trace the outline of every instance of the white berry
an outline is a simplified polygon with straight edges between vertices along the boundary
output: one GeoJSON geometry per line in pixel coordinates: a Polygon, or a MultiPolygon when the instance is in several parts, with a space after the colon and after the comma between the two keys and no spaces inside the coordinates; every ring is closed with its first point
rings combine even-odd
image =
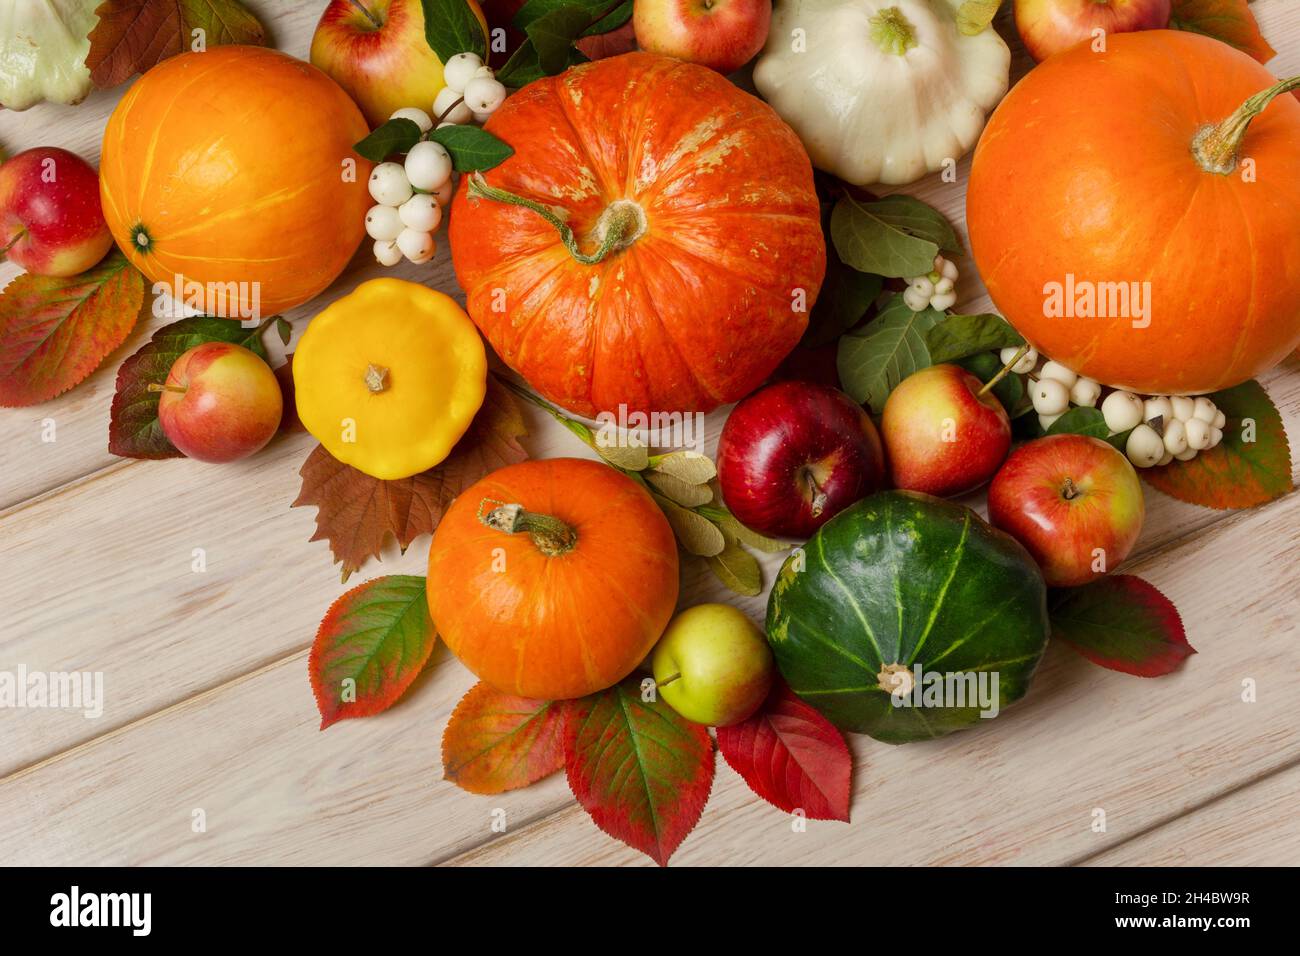
{"type": "Polygon", "coordinates": [[[1165,421],[1163,439],[1166,450],[1171,454],[1175,455],[1185,450],[1188,446],[1185,425],[1181,420],[1176,418],[1165,421]]]}
{"type": "Polygon", "coordinates": [[[1127,440],[1125,450],[1129,459],[1137,467],[1144,468],[1156,466],[1166,451],[1163,440],[1155,430],[1145,423],[1140,423],[1134,427],[1127,440]]]}
{"type": "Polygon", "coordinates": [[[903,293],[903,299],[908,308],[914,312],[920,312],[925,310],[929,304],[929,296],[910,285],[903,293]]]}
{"type": "Polygon", "coordinates": [[[1170,464],[1174,459],[1174,455],[1166,449],[1164,453],[1156,464],[1156,467],[1160,467],[1170,464]]]}
{"type": "MultiPolygon", "coordinates": [[[[1026,374],[1035,367],[1038,357],[1036,350],[1029,348],[1021,358],[1011,367],[1010,371],[1017,374],[1026,374]]],[[[1001,350],[999,354],[1000,360],[1004,366],[1013,360],[1019,351],[1018,347],[1008,347],[1001,350]]]]}
{"type": "Polygon", "coordinates": [[[946,277],[941,277],[938,281],[934,283],[934,291],[939,294],[946,294],[954,291],[955,287],[953,280],[946,277]]]}
{"type": "Polygon", "coordinates": [[[373,252],[376,260],[382,265],[391,267],[399,263],[404,256],[394,240],[378,240],[374,243],[373,252]]]}
{"type": "Polygon", "coordinates": [[[1102,403],[1101,410],[1107,425],[1112,434],[1124,432],[1134,428],[1142,421],[1143,407],[1142,399],[1132,393],[1124,391],[1114,391],[1102,403]]]}
{"type": "Polygon", "coordinates": [[[1174,418],[1171,404],[1168,398],[1161,396],[1156,396],[1144,400],[1143,420],[1149,422],[1159,417],[1166,423],[1174,418]]]}
{"type": "Polygon", "coordinates": [[[382,205],[374,205],[367,213],[365,219],[365,226],[367,234],[375,240],[395,240],[403,227],[403,223],[396,209],[390,206],[382,205]]]}
{"type": "Polygon", "coordinates": [[[488,112],[473,112],[473,119],[476,124],[482,126],[490,119],[492,113],[488,112]]]}
{"type": "Polygon", "coordinates": [[[945,293],[936,292],[932,297],[930,301],[931,307],[937,311],[942,312],[956,304],[956,292],[950,291],[945,293]]]}
{"type": "Polygon", "coordinates": [[[453,183],[449,180],[440,187],[431,191],[431,195],[433,195],[440,205],[445,208],[451,202],[454,190],[453,183]]]}
{"type": "Polygon", "coordinates": [[[1215,428],[1222,429],[1226,427],[1226,414],[1221,410],[1217,410],[1212,424],[1215,428]]]}
{"type": "Polygon", "coordinates": [[[376,202],[383,205],[397,207],[411,197],[413,190],[403,166],[394,162],[383,162],[374,167],[368,182],[369,192],[376,202]]]}
{"type": "Polygon", "coordinates": [[[431,258],[436,247],[432,235],[428,232],[406,228],[398,236],[396,242],[398,247],[405,256],[413,262],[423,262],[431,258]]]}
{"type": "Polygon", "coordinates": [[[1060,414],[1067,410],[1069,405],[1069,393],[1067,387],[1058,380],[1047,378],[1041,378],[1031,387],[1031,398],[1034,409],[1041,415],[1053,415],[1060,414]]]}
{"type": "Polygon", "coordinates": [[[959,274],[956,264],[940,255],[934,260],[934,269],[940,273],[943,277],[952,281],[955,283],[959,274]]]}
{"type": "Polygon", "coordinates": [[[473,112],[487,114],[494,112],[504,101],[506,97],[506,89],[503,84],[493,78],[483,77],[477,77],[470,80],[464,90],[465,102],[473,112]]]}
{"type": "Polygon", "coordinates": [[[1185,396],[1170,396],[1169,399],[1171,406],[1173,417],[1184,422],[1193,417],[1194,407],[1194,402],[1192,398],[1185,396]]]}
{"type": "Polygon", "coordinates": [[[479,69],[483,67],[482,59],[476,54],[471,52],[463,52],[450,57],[443,68],[443,77],[446,87],[459,94],[463,91],[479,69]]]}
{"type": "Polygon", "coordinates": [[[1040,425],[1044,431],[1048,431],[1051,427],[1064,413],[1060,413],[1049,415],[1040,414],[1038,417],[1040,425]]]}
{"type": "Polygon", "coordinates": [[[912,279],[909,284],[909,288],[925,298],[928,301],[935,291],[934,283],[926,276],[919,276],[912,279]]]}
{"type": "Polygon", "coordinates": [[[1210,447],[1212,425],[1198,418],[1194,418],[1185,423],[1185,427],[1188,445],[1198,450],[1204,450],[1210,447]]]}
{"type": "Polygon", "coordinates": [[[433,103],[432,113],[439,123],[466,124],[472,119],[472,111],[462,100],[461,92],[445,86],[437,95],[433,103]]]}
{"type": "Polygon", "coordinates": [[[422,133],[427,132],[432,128],[432,120],[428,113],[421,109],[413,107],[405,107],[397,110],[390,116],[390,120],[395,119],[406,119],[416,123],[422,133]]]}
{"type": "Polygon", "coordinates": [[[1040,378],[1059,381],[1067,389],[1074,385],[1078,378],[1077,374],[1063,365],[1053,361],[1048,361],[1039,372],[1040,378]]]}
{"type": "Polygon", "coordinates": [[[1198,451],[1190,446],[1182,452],[1173,454],[1175,459],[1181,461],[1188,461],[1196,457],[1198,451]]]}
{"type": "Polygon", "coordinates": [[[442,211],[436,198],[430,194],[422,193],[415,195],[400,207],[397,211],[401,225],[416,231],[431,233],[437,229],[441,221],[442,211]]]}
{"type": "Polygon", "coordinates": [[[1093,380],[1085,378],[1079,378],[1070,389],[1071,401],[1076,405],[1084,407],[1095,407],[1101,392],[1101,385],[1093,380]]]}
{"type": "Polygon", "coordinates": [[[412,186],[418,189],[430,191],[436,189],[449,180],[452,170],[452,161],[448,152],[441,144],[431,141],[423,141],[414,145],[407,154],[405,162],[405,173],[412,186]]]}
{"type": "Polygon", "coordinates": [[[1199,397],[1194,400],[1194,407],[1193,418],[1198,419],[1208,424],[1212,424],[1216,416],[1218,411],[1216,407],[1208,398],[1203,397],[1199,397]]]}

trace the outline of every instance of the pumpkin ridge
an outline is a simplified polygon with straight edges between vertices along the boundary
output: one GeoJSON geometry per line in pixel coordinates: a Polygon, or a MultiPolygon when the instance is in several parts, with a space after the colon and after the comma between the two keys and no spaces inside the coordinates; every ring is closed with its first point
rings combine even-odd
{"type": "Polygon", "coordinates": [[[1258,256],[1254,239],[1254,231],[1237,189],[1229,189],[1237,209],[1250,253],[1250,283],[1247,312],[1245,322],[1235,339],[1233,352],[1224,372],[1222,380],[1233,380],[1235,376],[1234,370],[1240,362],[1247,343],[1250,339],[1258,318],[1259,310],[1254,308],[1257,295],[1258,281],[1258,256]]]}
{"type": "Polygon", "coordinates": [[[930,615],[923,631],[909,656],[907,664],[913,664],[929,636],[947,595],[948,590],[965,553],[966,541],[969,533],[971,512],[967,512],[964,516],[963,528],[954,552],[954,557],[947,576],[939,591],[937,598],[932,603],[930,615]]]}
{"type": "MultiPolygon", "coordinates": [[[[885,657],[876,637],[855,597],[850,590],[831,568],[825,556],[824,539],[818,537],[817,542],[820,562],[828,577],[846,597],[876,650],[881,662],[885,662],[885,657]]],[[[847,649],[839,648],[842,655],[851,659],[863,667],[869,675],[873,669],[863,660],[856,655],[849,654],[847,649]]]]}
{"type": "Polygon", "coordinates": [[[594,155],[575,122],[569,108],[572,104],[571,87],[557,76],[553,81],[554,95],[558,105],[558,110],[571,131],[568,139],[577,146],[585,160],[587,167],[592,173],[598,196],[607,208],[613,198],[625,198],[612,195],[613,191],[606,179],[605,173],[612,172],[616,174],[617,170],[606,170],[604,162],[597,162],[594,155]]]}

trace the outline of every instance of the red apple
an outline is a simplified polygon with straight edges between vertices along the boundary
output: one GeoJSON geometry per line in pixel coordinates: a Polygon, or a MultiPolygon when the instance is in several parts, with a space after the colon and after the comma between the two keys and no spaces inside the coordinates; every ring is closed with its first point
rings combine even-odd
{"type": "MultiPolygon", "coordinates": [[[[333,79],[354,99],[373,128],[384,123],[398,108],[415,107],[428,111],[444,85],[442,63],[427,44],[421,0],[330,0],[317,25],[310,48],[310,61],[333,79]]],[[[486,32],[486,23],[476,0],[468,1],[486,32]]]]}
{"type": "Polygon", "coordinates": [[[850,397],[832,387],[801,381],[787,381],[767,386],[740,402],[729,415],[719,439],[717,459],[720,488],[725,504],[742,524],[763,534],[783,538],[805,539],[839,511],[883,487],[884,469],[880,439],[868,415],[850,397]]]}
{"type": "Polygon", "coordinates": [[[980,394],[983,385],[978,378],[955,365],[939,364],[918,371],[903,380],[888,397],[883,412],[881,430],[895,487],[942,496],[958,495],[971,490],[989,480],[1007,455],[1011,440],[1010,419],[992,391],[980,394]]]}
{"type": "Polygon", "coordinates": [[[72,276],[88,270],[102,259],[114,242],[103,215],[97,171],[77,155],[59,148],[42,147],[21,152],[0,166],[0,248],[10,261],[35,274],[45,276],[72,276]]]}
{"type": "Polygon", "coordinates": [[[224,342],[206,342],[191,348],[176,359],[164,384],[153,389],[161,392],[158,414],[163,432],[176,448],[192,459],[216,463],[239,460],[261,449],[278,430],[282,413],[282,393],[275,374],[263,359],[241,346],[224,342]]]}
{"type": "Polygon", "coordinates": [[[771,0],[636,0],[633,9],[633,24],[636,39],[642,50],[674,57],[711,68],[724,74],[736,71],[756,55],[766,42],[771,18],[771,0]]]}
{"type": "Polygon", "coordinates": [[[1144,515],[1144,498],[1137,474],[1123,453],[1101,439],[1075,434],[1060,434],[1033,440],[1014,451],[991,482],[988,498],[990,522],[1018,539],[1036,559],[1049,586],[1072,586],[1086,584],[1113,569],[1129,555],[1141,531],[1144,515]]]}
{"type": "Polygon", "coordinates": [[[1171,14],[1171,0],[1015,0],[1014,13],[1017,28],[1027,50],[1035,60],[1040,61],[1055,53],[1092,38],[1093,30],[1100,29],[1109,34],[1163,28],[1168,26],[1171,14]]]}

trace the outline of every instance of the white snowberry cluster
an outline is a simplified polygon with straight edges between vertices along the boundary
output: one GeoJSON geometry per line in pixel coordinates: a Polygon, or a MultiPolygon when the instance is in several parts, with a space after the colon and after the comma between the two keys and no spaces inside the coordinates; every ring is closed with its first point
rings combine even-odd
{"type": "MultiPolygon", "coordinates": [[[[375,165],[369,180],[369,192],[377,204],[367,212],[365,223],[368,235],[375,240],[373,250],[376,260],[384,266],[395,266],[404,257],[417,265],[431,260],[437,248],[432,234],[438,229],[453,192],[451,156],[441,144],[423,139],[408,150],[403,163],[388,161],[375,165]]],[[[445,86],[432,103],[432,116],[421,108],[407,107],[395,111],[389,119],[407,119],[417,124],[423,136],[435,128],[485,121],[505,100],[506,89],[475,53],[460,53],[450,58],[444,68],[445,86]]]]}
{"type": "Polygon", "coordinates": [[[907,279],[908,287],[903,293],[904,303],[914,312],[921,312],[929,306],[941,313],[955,304],[956,300],[955,283],[958,277],[957,265],[938,254],[934,260],[932,271],[927,274],[907,279]]]}
{"type": "MultiPolygon", "coordinates": [[[[1125,449],[1127,457],[1139,468],[1163,466],[1174,460],[1190,461],[1200,451],[1217,446],[1222,440],[1226,417],[1207,397],[1157,396],[1145,398],[1124,390],[1112,390],[1099,405],[1111,436],[1128,432],[1125,449]]],[[[1103,391],[1100,383],[1080,376],[1060,363],[1047,361],[1033,374],[1040,357],[1031,347],[1009,370],[1014,373],[1030,375],[1030,398],[1045,431],[1073,405],[1096,408],[1103,391]]],[[[1002,350],[1000,356],[1004,365],[1014,360],[1020,349],[1010,347],[1002,350]]]]}

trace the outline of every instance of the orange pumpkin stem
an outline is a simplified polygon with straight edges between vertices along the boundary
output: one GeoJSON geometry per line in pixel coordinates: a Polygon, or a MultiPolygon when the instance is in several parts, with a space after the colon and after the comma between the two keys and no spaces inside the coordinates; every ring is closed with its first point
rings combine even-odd
{"type": "Polygon", "coordinates": [[[522,207],[535,212],[555,228],[572,257],[578,262],[589,265],[599,264],[611,253],[629,246],[644,234],[647,225],[644,211],[633,201],[621,198],[607,206],[597,223],[594,232],[599,244],[596,250],[590,254],[582,252],[572,228],[549,208],[542,204],[497,187],[489,186],[481,173],[475,171],[470,178],[469,196],[522,207]]]}
{"type": "Polygon", "coordinates": [[[1230,117],[1218,124],[1209,124],[1198,131],[1192,142],[1192,152],[1201,168],[1208,172],[1226,175],[1232,173],[1240,163],[1240,149],[1249,125],[1277,96],[1300,88],[1300,75],[1283,80],[1246,100],[1230,117]]]}
{"type": "Polygon", "coordinates": [[[577,544],[577,534],[574,528],[554,516],[526,511],[521,504],[514,503],[506,504],[483,498],[479,508],[479,519],[486,527],[509,534],[528,533],[537,549],[549,557],[556,557],[571,551],[577,544]],[[484,515],[483,509],[488,505],[497,505],[484,515]]]}

